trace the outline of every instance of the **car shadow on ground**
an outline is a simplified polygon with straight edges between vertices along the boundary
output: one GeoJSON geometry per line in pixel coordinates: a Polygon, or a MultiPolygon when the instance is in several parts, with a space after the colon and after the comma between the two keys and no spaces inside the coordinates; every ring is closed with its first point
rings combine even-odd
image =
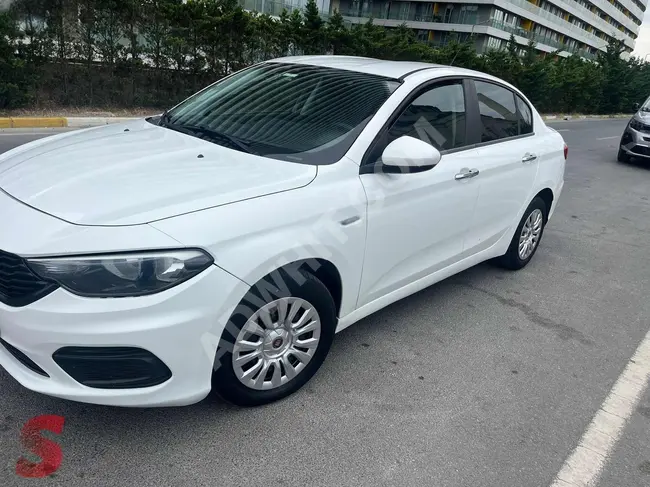
{"type": "Polygon", "coordinates": [[[626,162],[618,162],[618,164],[648,171],[650,171],[650,159],[633,158],[626,162]]]}

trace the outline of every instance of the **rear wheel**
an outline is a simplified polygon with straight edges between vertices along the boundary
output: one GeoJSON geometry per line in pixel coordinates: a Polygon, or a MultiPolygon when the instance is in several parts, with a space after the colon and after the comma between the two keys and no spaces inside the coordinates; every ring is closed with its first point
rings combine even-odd
{"type": "Polygon", "coordinates": [[[301,270],[294,270],[295,276],[285,272],[280,273],[281,285],[275,285],[270,278],[265,278],[252,288],[244,298],[231,318],[222,338],[219,348],[217,367],[213,374],[213,390],[226,400],[239,406],[256,406],[279,400],[297,391],[315,374],[325,359],[332,343],[336,324],[335,304],[326,286],[314,276],[301,270]]]}
{"type": "Polygon", "coordinates": [[[536,197],[527,208],[517,228],[507,252],[499,259],[499,263],[504,267],[513,270],[517,270],[523,268],[530,262],[538,247],[542,237],[548,211],[546,204],[540,197],[536,197]]]}
{"type": "Polygon", "coordinates": [[[617,158],[618,162],[625,163],[629,162],[630,161],[630,157],[623,149],[619,147],[617,158]]]}

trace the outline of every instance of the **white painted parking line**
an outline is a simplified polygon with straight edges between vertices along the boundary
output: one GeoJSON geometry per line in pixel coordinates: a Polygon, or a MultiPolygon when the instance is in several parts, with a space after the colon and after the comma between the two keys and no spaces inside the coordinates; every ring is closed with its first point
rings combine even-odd
{"type": "Polygon", "coordinates": [[[565,462],[553,483],[550,487],[592,487],[596,485],[608,458],[615,446],[628,420],[636,408],[650,380],[650,331],[649,331],[630,360],[586,430],[578,445],[565,462]]]}
{"type": "Polygon", "coordinates": [[[616,139],[620,137],[621,136],[618,135],[614,136],[598,138],[595,140],[605,140],[616,139]]]}
{"type": "Polygon", "coordinates": [[[571,130],[569,129],[556,129],[558,133],[559,132],[567,132],[571,130]]]}

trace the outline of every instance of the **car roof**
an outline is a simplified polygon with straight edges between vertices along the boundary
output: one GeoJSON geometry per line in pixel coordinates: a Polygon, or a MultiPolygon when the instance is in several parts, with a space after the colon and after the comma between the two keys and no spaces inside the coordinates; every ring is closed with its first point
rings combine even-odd
{"type": "Polygon", "coordinates": [[[419,62],[401,61],[389,61],[365,57],[334,55],[315,55],[311,56],[292,56],[277,58],[266,62],[277,62],[295,64],[302,64],[335,68],[376,75],[397,79],[403,78],[411,73],[425,69],[440,68],[447,67],[442,65],[419,62]]]}
{"type": "Polygon", "coordinates": [[[420,62],[379,60],[374,58],[352,56],[334,55],[312,55],[310,56],[289,56],[268,60],[267,63],[278,63],[299,64],[328,67],[381,76],[398,80],[403,80],[412,74],[426,70],[435,70],[441,77],[448,76],[457,76],[478,78],[499,83],[512,89],[519,94],[525,97],[516,87],[504,80],[486,73],[470,69],[446,65],[420,62]]]}

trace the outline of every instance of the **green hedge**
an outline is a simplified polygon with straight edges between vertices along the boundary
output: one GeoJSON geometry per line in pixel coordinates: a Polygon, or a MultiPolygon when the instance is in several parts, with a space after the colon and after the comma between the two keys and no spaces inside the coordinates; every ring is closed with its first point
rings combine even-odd
{"type": "Polygon", "coordinates": [[[472,38],[465,42],[453,41],[442,47],[434,47],[417,41],[413,31],[405,25],[389,30],[371,23],[347,26],[338,12],[324,20],[311,0],[303,11],[281,12],[279,19],[243,10],[236,0],[110,0],[15,0],[10,10],[0,14],[0,108],[67,106],[87,107],[165,107],[182,99],[197,89],[233,71],[262,60],[285,55],[334,53],[400,60],[414,60],[461,66],[491,73],[518,86],[542,112],[616,113],[630,111],[633,104],[650,96],[650,64],[635,58],[628,60],[621,59],[622,45],[615,41],[594,63],[575,56],[563,58],[554,53],[542,57],[530,43],[522,56],[513,37],[504,50],[495,50],[479,55],[474,51],[472,38]]]}

